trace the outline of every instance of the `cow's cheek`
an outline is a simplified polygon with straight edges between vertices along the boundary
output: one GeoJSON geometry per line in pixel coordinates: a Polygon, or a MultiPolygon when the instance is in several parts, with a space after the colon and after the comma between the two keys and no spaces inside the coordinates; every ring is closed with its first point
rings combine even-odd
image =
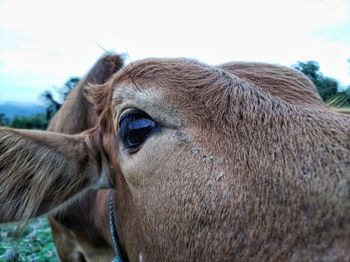
{"type": "Polygon", "coordinates": [[[121,171],[131,191],[135,193],[139,192],[140,193],[151,189],[158,184],[159,179],[162,179],[164,172],[169,173],[167,163],[176,156],[178,149],[178,143],[174,135],[175,131],[165,131],[151,136],[147,139],[136,153],[131,154],[120,145],[119,162],[121,171]]]}

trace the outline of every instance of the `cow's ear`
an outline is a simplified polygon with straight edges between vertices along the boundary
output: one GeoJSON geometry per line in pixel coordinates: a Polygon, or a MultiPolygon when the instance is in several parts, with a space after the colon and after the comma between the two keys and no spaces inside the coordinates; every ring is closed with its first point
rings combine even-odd
{"type": "Polygon", "coordinates": [[[96,111],[97,115],[100,115],[106,105],[106,101],[110,98],[111,93],[109,89],[113,82],[112,75],[123,67],[124,61],[123,55],[107,55],[101,58],[90,71],[86,77],[85,84],[88,83],[84,88],[84,95],[87,100],[95,106],[96,111]]]}
{"type": "Polygon", "coordinates": [[[87,74],[85,80],[85,82],[93,85],[98,84],[102,84],[106,82],[112,75],[122,68],[124,63],[124,59],[123,55],[110,53],[107,53],[107,54],[100,58],[87,74]]]}
{"type": "Polygon", "coordinates": [[[96,159],[96,154],[88,145],[88,135],[65,135],[51,132],[41,131],[35,131],[0,128],[0,222],[7,222],[23,220],[46,213],[52,209],[62,204],[92,184],[99,169],[96,159]]]}

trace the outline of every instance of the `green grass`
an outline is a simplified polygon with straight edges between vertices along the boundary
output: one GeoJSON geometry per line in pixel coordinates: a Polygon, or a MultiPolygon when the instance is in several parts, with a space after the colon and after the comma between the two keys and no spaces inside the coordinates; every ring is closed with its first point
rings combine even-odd
{"type": "Polygon", "coordinates": [[[55,250],[55,248],[51,234],[51,231],[46,218],[39,218],[31,221],[22,231],[21,235],[17,237],[18,233],[16,231],[18,225],[12,224],[6,224],[0,225],[0,262],[20,262],[24,261],[37,262],[54,262],[58,261],[55,250]]]}

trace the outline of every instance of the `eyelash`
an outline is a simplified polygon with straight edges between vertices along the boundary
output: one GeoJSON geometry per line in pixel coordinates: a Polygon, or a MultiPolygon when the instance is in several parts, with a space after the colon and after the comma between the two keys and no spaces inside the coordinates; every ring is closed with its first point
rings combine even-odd
{"type": "Polygon", "coordinates": [[[140,149],[142,144],[156,131],[159,130],[159,126],[157,122],[152,119],[149,115],[142,111],[136,109],[129,112],[122,116],[119,122],[119,127],[118,136],[125,149],[129,151],[129,153],[136,153],[140,149]]]}

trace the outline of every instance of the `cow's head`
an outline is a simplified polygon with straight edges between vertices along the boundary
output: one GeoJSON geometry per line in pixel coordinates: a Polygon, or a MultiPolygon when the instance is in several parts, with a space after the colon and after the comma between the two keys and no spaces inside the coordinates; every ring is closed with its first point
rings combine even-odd
{"type": "Polygon", "coordinates": [[[343,257],[350,243],[350,226],[348,222],[350,166],[349,117],[331,111],[321,100],[310,81],[294,71],[283,67],[254,64],[226,65],[214,67],[185,59],[148,59],[130,65],[93,94],[100,118],[100,131],[104,149],[114,170],[113,181],[118,194],[117,203],[118,231],[127,254],[132,261],[142,257],[148,260],[207,260],[211,258],[253,257],[265,260],[292,257],[331,256],[335,251],[338,257],[343,257]]]}
{"type": "MultiPolygon", "coordinates": [[[[271,76],[260,82],[257,74],[244,74],[224,66],[216,67],[185,59],[148,59],[131,64],[119,72],[105,84],[92,89],[89,96],[94,101],[99,118],[99,125],[88,134],[65,137],[69,146],[65,147],[60,143],[52,143],[56,138],[45,139],[37,145],[55,151],[55,157],[47,157],[72,165],[70,177],[82,188],[93,183],[90,172],[107,174],[116,192],[116,212],[118,220],[118,232],[123,248],[131,260],[143,259],[148,260],[198,260],[243,258],[276,259],[311,257],[346,257],[350,239],[349,211],[349,171],[350,165],[349,120],[347,116],[330,111],[321,101],[307,80],[303,85],[301,75],[280,73],[275,66],[276,81],[280,81],[282,87],[277,91],[267,88],[276,83],[271,76]],[[80,162],[86,165],[79,176],[72,175],[80,162]],[[290,93],[289,85],[294,88],[298,84],[303,91],[290,93]],[[310,94],[310,103],[304,98],[310,94]]],[[[33,140],[35,136],[31,134],[20,135],[17,131],[3,130],[2,138],[9,135],[21,145],[33,140]]],[[[6,158],[6,170],[19,170],[11,168],[19,161],[9,162],[10,158],[6,158]]],[[[6,145],[0,148],[8,156],[11,151],[11,147],[6,145]]],[[[58,173],[57,177],[66,177],[69,171],[58,173]]],[[[25,178],[32,179],[31,173],[22,173],[25,178]]],[[[260,75],[265,77],[268,71],[261,70],[260,75]]],[[[71,193],[81,190],[66,188],[71,193]]],[[[61,136],[45,132],[45,136],[61,136]]],[[[0,139],[0,143],[4,144],[8,139],[0,139]]],[[[5,172],[5,178],[10,177],[10,172],[5,172]]],[[[6,187],[0,180],[1,189],[6,187]]],[[[31,162],[22,156],[26,163],[31,162]]]]}

